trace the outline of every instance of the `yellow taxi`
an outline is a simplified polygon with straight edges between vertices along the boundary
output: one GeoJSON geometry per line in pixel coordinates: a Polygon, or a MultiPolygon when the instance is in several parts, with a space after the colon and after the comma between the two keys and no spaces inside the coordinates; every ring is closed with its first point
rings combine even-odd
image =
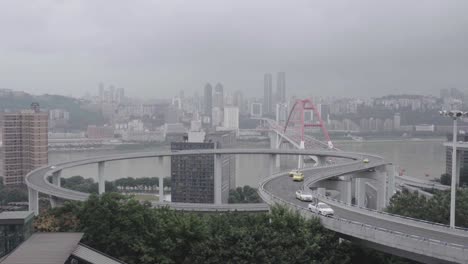
{"type": "Polygon", "coordinates": [[[300,182],[304,180],[304,174],[300,171],[296,171],[292,176],[293,181],[297,181],[300,182]]]}

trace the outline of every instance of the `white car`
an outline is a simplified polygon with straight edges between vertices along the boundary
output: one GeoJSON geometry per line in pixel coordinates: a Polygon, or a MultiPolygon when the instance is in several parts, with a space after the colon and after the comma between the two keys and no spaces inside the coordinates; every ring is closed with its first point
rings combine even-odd
{"type": "Polygon", "coordinates": [[[328,216],[333,216],[334,214],[334,210],[327,205],[327,204],[320,202],[316,204],[311,203],[308,205],[308,209],[313,212],[321,215],[328,216]]]}
{"type": "Polygon", "coordinates": [[[313,197],[312,198],[312,194],[304,192],[305,191],[299,190],[297,191],[296,192],[296,198],[302,201],[312,201],[313,197]]]}

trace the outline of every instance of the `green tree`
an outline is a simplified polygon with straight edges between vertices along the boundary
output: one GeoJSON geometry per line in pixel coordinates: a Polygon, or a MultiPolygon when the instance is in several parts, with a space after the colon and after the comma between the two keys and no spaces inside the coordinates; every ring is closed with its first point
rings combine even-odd
{"type": "Polygon", "coordinates": [[[50,210],[36,219],[36,228],[41,231],[77,231],[86,233],[82,242],[130,264],[169,263],[340,263],[373,263],[371,262],[358,262],[358,260],[387,260],[381,263],[392,263],[393,257],[373,251],[362,249],[348,243],[339,243],[337,234],[323,228],[318,219],[307,219],[283,207],[273,207],[271,213],[253,214],[235,213],[213,214],[200,214],[176,212],[167,208],[155,209],[148,203],[140,203],[132,198],[116,193],[107,193],[101,196],[93,195],[85,202],[66,203],[63,207],[50,210]]]}
{"type": "Polygon", "coordinates": [[[451,175],[447,173],[445,173],[441,175],[440,179],[440,183],[444,185],[450,185],[451,183],[451,175]]]}
{"type": "Polygon", "coordinates": [[[28,201],[28,194],[27,190],[25,186],[21,186],[9,187],[4,186],[2,181],[0,178],[0,205],[5,205],[11,202],[24,202],[28,201]]]}
{"type": "Polygon", "coordinates": [[[243,187],[238,187],[234,190],[230,190],[229,195],[229,203],[258,203],[262,202],[262,201],[257,192],[257,190],[247,185],[243,187]]]}
{"type": "MultiPolygon", "coordinates": [[[[436,191],[433,197],[429,199],[418,195],[419,194],[411,192],[404,190],[406,191],[400,192],[393,196],[387,209],[388,212],[405,216],[445,224],[449,224],[450,210],[450,191],[436,191]]],[[[457,226],[468,227],[468,189],[458,189],[456,195],[456,209],[457,207],[455,218],[457,226]]]]}

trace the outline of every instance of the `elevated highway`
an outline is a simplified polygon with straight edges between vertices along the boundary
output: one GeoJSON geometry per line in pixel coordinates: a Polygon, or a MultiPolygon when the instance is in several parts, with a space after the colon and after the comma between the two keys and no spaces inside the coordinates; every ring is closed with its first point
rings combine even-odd
{"type": "Polygon", "coordinates": [[[322,223],[325,227],[338,233],[343,237],[372,248],[419,261],[425,263],[468,263],[468,229],[453,229],[445,225],[390,214],[353,205],[334,199],[322,194],[315,193],[316,197],[330,205],[335,210],[335,217],[318,216],[307,210],[308,203],[297,200],[295,196],[295,190],[306,188],[322,180],[333,178],[337,176],[365,172],[369,169],[381,167],[383,160],[373,156],[367,156],[371,162],[363,168],[362,162],[356,161],[324,167],[314,167],[305,169],[305,179],[304,183],[293,182],[285,173],[280,173],[263,180],[259,188],[260,195],[267,203],[272,204],[278,203],[292,208],[305,217],[320,217],[322,223]]]}
{"type": "MultiPolygon", "coordinates": [[[[273,165],[262,180],[259,189],[259,193],[263,200],[270,205],[278,203],[297,211],[306,217],[320,217],[322,224],[327,228],[336,232],[345,238],[367,246],[427,263],[468,263],[468,231],[464,229],[452,229],[446,226],[418,220],[401,217],[354,206],[349,202],[337,201],[317,192],[316,196],[333,206],[337,214],[333,217],[321,217],[307,211],[307,204],[296,200],[294,194],[296,190],[309,187],[323,180],[354,174],[366,177],[371,173],[371,177],[380,178],[385,178],[389,175],[383,172],[387,163],[380,157],[367,154],[336,151],[294,149],[286,150],[264,149],[218,149],[212,150],[126,154],[92,158],[59,164],[52,166],[40,168],[26,175],[26,183],[29,189],[30,199],[30,209],[39,212],[38,197],[38,192],[64,199],[82,201],[86,200],[89,194],[69,190],[60,187],[60,176],[63,169],[90,164],[97,164],[100,192],[105,181],[103,172],[105,162],[131,159],[154,158],[155,162],[160,162],[162,158],[180,155],[190,155],[211,154],[215,155],[215,163],[221,160],[216,158],[221,155],[244,154],[268,155],[272,165],[278,155],[311,155],[319,157],[331,157],[346,160],[342,163],[319,167],[304,168],[306,178],[304,183],[295,183],[284,173],[274,173],[278,169],[273,165]],[[369,159],[368,165],[362,162],[363,157],[369,159]],[[50,175],[53,179],[52,184],[47,180],[50,175]]],[[[224,210],[222,204],[213,205],[190,205],[192,210],[207,211],[215,209],[224,210]]],[[[215,200],[221,189],[220,182],[216,178],[221,176],[215,173],[215,200]]],[[[390,196],[392,188],[385,188],[386,198],[390,196]]],[[[248,210],[251,205],[246,205],[244,210],[248,210]]],[[[243,205],[238,205],[239,210],[243,205]]]]}

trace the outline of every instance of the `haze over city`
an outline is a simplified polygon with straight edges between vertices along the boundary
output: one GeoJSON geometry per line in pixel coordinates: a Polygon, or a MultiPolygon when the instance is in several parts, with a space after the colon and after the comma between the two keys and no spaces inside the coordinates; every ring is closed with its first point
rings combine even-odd
{"type": "Polygon", "coordinates": [[[457,88],[463,90],[468,86],[468,51],[467,44],[468,32],[467,1],[444,1],[375,1],[371,0],[351,1],[117,1],[110,0],[92,1],[23,1],[5,0],[0,3],[0,31],[2,38],[0,45],[0,88],[20,90],[36,94],[47,93],[81,96],[86,92],[94,92],[101,81],[125,88],[129,95],[137,97],[172,97],[175,91],[184,90],[188,93],[201,90],[206,82],[221,82],[229,90],[241,90],[255,96],[262,94],[264,72],[287,72],[287,84],[290,94],[313,96],[376,96],[393,93],[437,94],[440,88],[457,88]]]}
{"type": "Polygon", "coordinates": [[[38,0],[34,1],[0,0],[0,264],[59,264],[252,263],[298,264],[315,263],[344,264],[373,264],[468,263],[468,28],[468,0],[336,0],[330,1],[228,0],[171,1],[153,0],[38,0]]]}

